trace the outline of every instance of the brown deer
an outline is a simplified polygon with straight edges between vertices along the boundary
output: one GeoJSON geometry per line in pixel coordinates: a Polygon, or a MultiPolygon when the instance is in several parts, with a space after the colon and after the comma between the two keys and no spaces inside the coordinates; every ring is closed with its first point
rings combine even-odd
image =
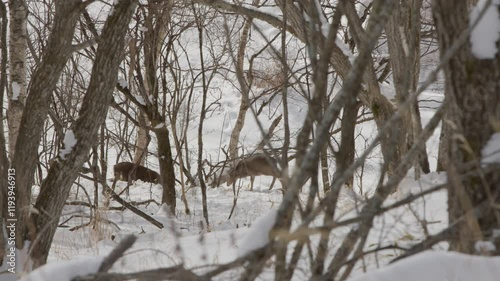
{"type": "Polygon", "coordinates": [[[114,172],[115,180],[130,182],[138,180],[141,180],[145,182],[155,183],[156,184],[160,182],[160,175],[156,172],[152,170],[141,165],[129,162],[121,162],[114,165],[114,172]]]}
{"type": "Polygon", "coordinates": [[[234,168],[229,169],[228,173],[221,176],[220,183],[226,182],[227,186],[232,185],[237,179],[244,178],[250,176],[251,178],[251,190],[253,190],[253,183],[255,176],[264,175],[274,177],[269,190],[272,188],[277,178],[283,185],[282,174],[277,168],[277,160],[271,157],[265,155],[259,154],[257,155],[251,156],[244,158],[238,162],[234,168]]]}

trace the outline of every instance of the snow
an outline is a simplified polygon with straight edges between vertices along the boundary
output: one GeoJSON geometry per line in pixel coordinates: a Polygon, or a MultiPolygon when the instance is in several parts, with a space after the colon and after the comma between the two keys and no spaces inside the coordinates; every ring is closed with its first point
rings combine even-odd
{"type": "Polygon", "coordinates": [[[141,95],[133,94],[135,95],[133,95],[135,99],[136,99],[138,103],[145,106],[146,105],[145,101],[141,95]]]}
{"type": "Polygon", "coordinates": [[[427,251],[402,260],[386,267],[349,279],[352,281],[397,281],[401,280],[410,281],[443,281],[447,280],[454,281],[469,281],[473,280],[490,281],[497,281],[500,275],[500,257],[493,257],[473,256],[452,252],[445,252],[427,251]]]}
{"type": "Polygon", "coordinates": [[[493,252],[496,250],[496,246],[490,241],[476,241],[475,245],[475,249],[477,253],[482,253],[493,252]]]}
{"type": "Polygon", "coordinates": [[[85,257],[87,258],[76,259],[65,261],[61,261],[57,262],[49,263],[37,269],[22,277],[19,281],[71,281],[75,277],[92,273],[96,273],[100,266],[104,258],[102,257],[85,257]]]}
{"type": "Polygon", "coordinates": [[[490,138],[486,144],[481,151],[482,157],[481,161],[482,165],[492,164],[496,163],[500,163],[500,133],[494,133],[490,138]]]}
{"type": "MultiPolygon", "coordinates": [[[[476,27],[472,31],[470,37],[471,48],[473,55],[480,59],[494,59],[498,50],[496,43],[500,38],[500,16],[499,12],[500,0],[492,0],[483,17],[479,21],[476,27]]],[[[477,4],[471,12],[469,16],[469,24],[472,25],[477,19],[480,13],[485,7],[487,0],[479,0],[477,4]]]]}
{"type": "Polygon", "coordinates": [[[153,128],[157,129],[160,129],[166,127],[165,123],[163,122],[162,122],[158,124],[153,128]]]}
{"type": "Polygon", "coordinates": [[[340,49],[344,55],[348,58],[351,63],[352,64],[356,58],[350,50],[348,46],[342,41],[343,40],[337,37],[335,43],[336,41],[336,44],[340,49]]]}
{"type": "Polygon", "coordinates": [[[120,77],[118,80],[118,82],[119,86],[125,89],[128,88],[128,83],[124,78],[120,77]]]}
{"type": "Polygon", "coordinates": [[[12,82],[12,96],[11,100],[18,100],[20,95],[21,87],[16,81],[12,82]]]}
{"type": "Polygon", "coordinates": [[[68,154],[72,151],[73,147],[76,145],[77,141],[74,134],[72,130],[67,130],[65,134],[64,140],[63,143],[63,148],[61,149],[59,154],[60,158],[64,160],[68,154]]]}
{"type": "Polygon", "coordinates": [[[277,216],[277,210],[271,210],[266,214],[258,218],[250,229],[245,237],[241,247],[240,248],[240,256],[243,256],[248,253],[254,250],[265,246],[270,242],[269,237],[269,232],[275,224],[277,216]]]}

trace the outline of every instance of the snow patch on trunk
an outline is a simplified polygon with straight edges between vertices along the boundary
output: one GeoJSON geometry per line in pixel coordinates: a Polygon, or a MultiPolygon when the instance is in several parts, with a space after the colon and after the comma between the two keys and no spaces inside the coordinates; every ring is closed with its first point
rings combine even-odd
{"type": "Polygon", "coordinates": [[[64,160],[68,154],[72,151],[73,147],[76,145],[77,141],[75,136],[72,130],[68,130],[65,135],[63,143],[64,143],[64,145],[59,154],[60,158],[64,160]]]}
{"type": "Polygon", "coordinates": [[[481,163],[483,165],[498,163],[500,163],[500,133],[494,133],[490,138],[486,144],[481,151],[482,158],[481,163]]]}
{"type": "MultiPolygon", "coordinates": [[[[500,14],[499,12],[500,0],[492,0],[489,6],[483,16],[479,21],[476,27],[473,29],[469,39],[471,44],[472,53],[479,59],[494,59],[498,50],[496,44],[496,43],[500,38],[500,14]]],[[[485,7],[487,0],[479,0],[477,4],[471,12],[469,16],[469,24],[472,25],[477,19],[480,13],[485,7]]]]}

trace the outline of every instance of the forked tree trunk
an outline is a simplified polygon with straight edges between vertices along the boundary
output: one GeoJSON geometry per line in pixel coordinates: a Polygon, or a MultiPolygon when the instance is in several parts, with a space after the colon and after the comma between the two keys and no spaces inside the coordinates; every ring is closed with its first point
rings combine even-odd
{"type": "Polygon", "coordinates": [[[9,149],[10,159],[13,159],[15,148],[20,126],[26,95],[26,84],[27,64],[26,60],[27,42],[27,24],[28,6],[24,0],[9,0],[10,29],[9,36],[9,57],[10,62],[9,67],[10,79],[9,84],[8,99],[9,105],[7,111],[7,115],[9,139],[9,149]]]}
{"type": "Polygon", "coordinates": [[[243,67],[244,69],[244,59],[245,51],[248,40],[250,30],[252,23],[252,18],[246,18],[245,21],[240,38],[236,60],[236,75],[240,86],[241,98],[239,110],[235,125],[231,134],[230,139],[229,145],[228,149],[231,160],[235,160],[238,156],[238,146],[240,135],[245,123],[246,114],[250,106],[249,95],[249,87],[247,83],[244,78],[243,67]]]}
{"type": "MultiPolygon", "coordinates": [[[[386,97],[382,95],[377,77],[375,71],[373,60],[370,60],[366,70],[365,71],[363,77],[366,89],[360,93],[360,99],[363,105],[371,109],[377,126],[379,130],[385,127],[387,121],[393,117],[394,113],[394,109],[392,104],[386,97]]],[[[407,130],[401,119],[393,121],[393,126],[382,135],[380,143],[386,169],[389,176],[391,176],[393,171],[398,167],[401,158],[405,153],[407,148],[405,139],[407,130]]],[[[366,32],[363,28],[353,2],[347,1],[340,1],[341,6],[348,20],[352,36],[358,46],[360,46],[367,36],[366,32]]],[[[335,69],[344,80],[351,67],[350,63],[344,55],[333,52],[331,62],[335,69]],[[335,61],[340,59],[343,63],[335,61]]],[[[391,5],[390,1],[387,5],[391,5]]]]}
{"type": "MultiPolygon", "coordinates": [[[[448,189],[449,221],[450,225],[461,222],[454,230],[450,246],[452,250],[468,253],[476,253],[475,246],[476,241],[485,240],[492,241],[495,245],[494,255],[500,255],[500,240],[494,231],[500,228],[500,212],[497,207],[500,202],[500,174],[497,169],[480,171],[481,150],[498,128],[498,120],[500,120],[500,55],[497,48],[496,57],[480,59],[472,53],[470,43],[465,40],[460,48],[444,67],[445,79],[445,93],[448,104],[447,117],[454,125],[449,127],[448,146],[448,189]],[[465,175],[474,171],[476,175],[465,175]]],[[[434,0],[432,6],[434,18],[437,28],[440,51],[442,55],[457,41],[462,32],[469,27],[469,14],[466,1],[434,0]]],[[[473,42],[478,45],[485,42],[473,42]]]]}
{"type": "Polygon", "coordinates": [[[82,2],[78,0],[64,0],[56,2],[56,9],[53,21],[53,25],[40,65],[32,76],[25,107],[16,144],[17,149],[12,161],[12,166],[16,174],[16,215],[17,219],[16,236],[16,247],[21,250],[26,239],[34,240],[35,236],[34,230],[29,220],[29,211],[31,203],[31,190],[34,173],[36,167],[39,144],[48,112],[52,94],[55,89],[61,73],[71,53],[71,45],[76,24],[78,20],[79,12],[75,7],[82,2]],[[28,235],[28,224],[31,228],[28,235]]]}
{"type": "Polygon", "coordinates": [[[147,102],[145,107],[142,107],[153,127],[157,139],[158,153],[158,158],[163,189],[162,202],[168,205],[172,214],[175,215],[176,203],[175,181],[174,164],[170,142],[169,131],[166,126],[164,114],[158,112],[162,105],[158,102],[159,86],[157,75],[158,69],[158,61],[165,34],[171,11],[170,2],[156,0],[147,2],[147,14],[145,17],[145,26],[148,30],[143,33],[145,37],[143,46],[144,56],[145,76],[144,89],[145,93],[152,102],[147,102]]]}
{"type": "MultiPolygon", "coordinates": [[[[395,4],[394,9],[386,28],[390,58],[397,101],[400,106],[408,100],[409,95],[415,92],[417,88],[420,69],[420,9],[422,4],[422,0],[409,0],[395,4]]],[[[405,147],[411,147],[414,137],[419,135],[422,130],[419,108],[417,104],[403,114],[402,118],[404,125],[407,129],[402,137],[406,142],[405,147]]],[[[426,173],[430,173],[428,159],[425,144],[419,156],[415,161],[416,176],[418,177],[420,170],[426,173]]]]}
{"type": "Polygon", "coordinates": [[[49,170],[47,177],[43,182],[35,206],[38,212],[31,215],[36,227],[36,236],[32,236],[32,240],[30,255],[36,267],[45,264],[59,220],[62,211],[73,183],[76,178],[81,167],[88,157],[91,146],[98,142],[98,129],[105,121],[108,108],[111,102],[114,88],[116,84],[119,64],[123,58],[125,43],[124,39],[132,15],[138,0],[122,0],[113,6],[114,12],[109,15],[104,26],[98,46],[89,84],[79,115],[72,128],[76,144],[72,147],[64,147],[70,151],[65,155],[60,154],[49,170]]]}

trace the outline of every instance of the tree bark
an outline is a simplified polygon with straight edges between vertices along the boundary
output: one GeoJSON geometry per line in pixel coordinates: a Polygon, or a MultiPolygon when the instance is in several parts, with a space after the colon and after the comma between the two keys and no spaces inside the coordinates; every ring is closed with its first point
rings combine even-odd
{"type": "MultiPolygon", "coordinates": [[[[420,9],[422,4],[422,0],[410,0],[401,2],[396,4],[386,28],[392,73],[396,94],[397,102],[400,105],[406,102],[410,94],[415,92],[417,89],[420,70],[420,9]]],[[[405,147],[412,147],[414,136],[418,136],[422,130],[422,127],[418,103],[402,116],[402,120],[405,127],[408,128],[401,137],[405,142],[405,147]]],[[[425,146],[415,162],[416,175],[420,174],[420,169],[425,173],[430,173],[429,164],[425,146]]]]}
{"type": "MultiPolygon", "coordinates": [[[[354,100],[349,100],[349,104],[344,107],[343,112],[341,123],[341,140],[338,153],[336,153],[335,158],[337,168],[335,172],[334,180],[340,176],[354,163],[355,155],[355,130],[357,118],[358,111],[360,105],[354,100]]],[[[353,188],[353,180],[354,178],[352,174],[346,181],[345,184],[351,188],[353,188]]]]}
{"type": "Polygon", "coordinates": [[[21,250],[24,246],[24,241],[31,235],[30,240],[34,239],[33,227],[28,234],[29,214],[32,182],[37,161],[39,144],[48,112],[52,94],[55,89],[61,73],[71,53],[71,44],[79,13],[77,6],[82,3],[78,0],[61,0],[56,2],[56,9],[53,24],[41,63],[33,75],[31,80],[25,107],[16,144],[17,150],[12,161],[12,167],[16,173],[16,215],[18,224],[16,230],[16,247],[21,250]]]}
{"type": "Polygon", "coordinates": [[[148,142],[149,131],[145,128],[148,124],[147,118],[143,112],[139,111],[137,114],[138,121],[141,126],[137,128],[137,135],[136,139],[134,157],[133,162],[142,165],[144,165],[147,154],[147,148],[149,141],[148,142]]]}
{"type": "MultiPolygon", "coordinates": [[[[472,52],[469,42],[465,42],[463,45],[444,67],[446,81],[445,90],[447,105],[447,118],[454,125],[449,127],[448,146],[447,156],[449,161],[447,165],[448,177],[448,189],[449,223],[452,224],[465,216],[465,222],[462,227],[457,227],[452,235],[455,239],[451,241],[450,249],[466,253],[476,253],[474,245],[477,240],[488,240],[494,242],[496,249],[493,254],[500,255],[500,239],[494,235],[494,230],[500,228],[500,213],[497,207],[500,202],[500,173],[493,171],[481,170],[481,150],[498,128],[498,120],[500,120],[500,83],[500,57],[498,51],[494,59],[478,59],[472,52]],[[482,204],[487,205],[479,212],[472,210],[482,204]],[[475,176],[465,178],[464,173],[477,172],[475,176]]],[[[434,19],[437,27],[439,44],[441,55],[457,42],[460,36],[469,26],[469,14],[466,1],[460,1],[434,0],[432,5],[434,19]]]]}
{"type": "Polygon", "coordinates": [[[107,111],[112,99],[113,90],[116,83],[119,65],[123,58],[125,43],[124,39],[132,15],[138,0],[122,0],[113,6],[113,11],[106,20],[99,42],[88,88],[83,101],[79,116],[72,128],[76,142],[73,147],[64,147],[70,151],[66,154],[60,153],[57,159],[52,165],[46,178],[43,182],[35,206],[38,211],[31,216],[36,226],[36,238],[32,242],[30,254],[36,268],[46,262],[52,241],[58,224],[58,220],[70,191],[72,184],[76,178],[81,167],[88,157],[91,146],[98,142],[98,129],[105,121],[107,111]]]}
{"type": "MultiPolygon", "coordinates": [[[[235,125],[231,134],[230,139],[228,150],[231,160],[236,160],[238,156],[238,146],[240,135],[245,123],[246,114],[250,106],[249,95],[249,86],[244,78],[244,58],[246,46],[248,42],[249,34],[253,19],[251,17],[247,17],[244,22],[244,24],[240,38],[236,60],[236,64],[235,68],[236,74],[241,90],[241,98],[239,110],[235,125]]],[[[255,6],[258,2],[254,1],[255,6]]]]}
{"type": "Polygon", "coordinates": [[[20,127],[26,95],[26,84],[27,64],[26,60],[27,42],[27,22],[28,8],[25,0],[9,0],[9,14],[11,20],[9,34],[9,57],[10,61],[9,68],[10,78],[8,95],[9,99],[9,106],[7,110],[7,118],[9,131],[9,148],[10,160],[14,157],[16,143],[20,127]]]}
{"type": "Polygon", "coordinates": [[[443,121],[441,124],[441,129],[439,141],[438,158],[436,171],[440,172],[445,171],[448,166],[448,155],[447,155],[449,148],[449,138],[448,140],[450,133],[449,123],[446,116],[444,119],[443,117],[443,121]]]}
{"type": "MultiPolygon", "coordinates": [[[[174,170],[174,166],[168,129],[164,126],[159,129],[154,130],[157,139],[158,145],[158,158],[160,166],[160,171],[162,182],[163,189],[162,202],[168,205],[170,210],[173,215],[175,215],[176,203],[175,176],[174,170]]],[[[156,122],[152,122],[153,126],[156,122]]]]}

